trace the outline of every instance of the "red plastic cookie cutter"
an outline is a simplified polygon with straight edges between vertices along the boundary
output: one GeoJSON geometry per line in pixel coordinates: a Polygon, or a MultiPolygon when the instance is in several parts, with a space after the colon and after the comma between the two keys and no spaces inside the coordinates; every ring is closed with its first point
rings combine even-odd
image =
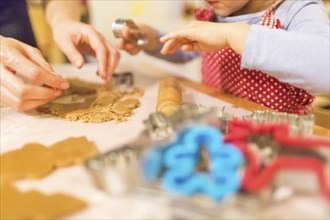
{"type": "Polygon", "coordinates": [[[252,192],[258,192],[268,185],[272,180],[277,172],[281,170],[288,170],[307,171],[315,173],[318,179],[321,193],[328,199],[330,199],[330,194],[329,183],[326,176],[325,164],[329,158],[327,158],[317,151],[324,149],[330,151],[330,140],[323,138],[296,136],[289,136],[289,129],[287,124],[256,124],[249,121],[232,120],[228,126],[228,133],[225,137],[225,141],[236,145],[242,152],[246,159],[247,163],[246,169],[242,181],[242,189],[252,192]],[[265,156],[259,153],[260,151],[267,151],[272,153],[265,156]]]}

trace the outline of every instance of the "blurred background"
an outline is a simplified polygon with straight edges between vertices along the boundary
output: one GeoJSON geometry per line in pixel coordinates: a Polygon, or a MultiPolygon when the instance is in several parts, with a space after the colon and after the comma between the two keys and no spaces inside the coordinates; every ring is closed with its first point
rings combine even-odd
{"type": "MultiPolygon", "coordinates": [[[[196,7],[202,5],[204,1],[198,0],[193,1],[181,0],[166,0],[162,1],[152,0],[139,1],[135,0],[126,1],[114,0],[80,0],[82,4],[81,11],[82,9],[82,21],[92,24],[95,28],[105,36],[110,42],[114,42],[114,38],[111,29],[111,25],[114,20],[118,18],[130,18],[137,22],[142,22],[158,28],[163,31],[168,31],[193,20],[193,12],[196,7]]],[[[61,63],[66,62],[64,57],[54,43],[52,39],[51,31],[46,22],[44,14],[43,0],[26,0],[29,4],[29,12],[32,22],[34,32],[35,32],[39,48],[48,61],[52,63],[61,63]]]]}
{"type": "MultiPolygon", "coordinates": [[[[112,22],[118,18],[130,18],[137,22],[143,22],[155,27],[165,32],[174,29],[179,26],[194,20],[193,12],[196,7],[203,5],[203,0],[147,0],[143,1],[133,0],[126,1],[114,0],[80,0],[82,4],[82,15],[81,20],[92,25],[107,38],[110,42],[114,42],[114,38],[112,33],[111,26],[112,22]]],[[[52,39],[52,33],[45,20],[43,2],[45,0],[27,0],[29,7],[29,12],[34,32],[36,36],[39,48],[45,57],[51,63],[56,64],[67,63],[66,59],[57,47],[52,39]]],[[[330,128],[330,94],[324,94],[323,96],[319,96],[314,103],[314,108],[316,116],[316,123],[324,127],[330,128]]],[[[194,80],[198,80],[200,76],[200,63],[198,59],[186,64],[189,68],[189,74],[183,74],[184,76],[194,80]]],[[[323,0],[328,12],[330,18],[330,0],[323,0]]],[[[128,56],[125,52],[122,52],[122,59],[128,56]]],[[[159,62],[166,62],[164,61],[156,61],[159,62]]]]}

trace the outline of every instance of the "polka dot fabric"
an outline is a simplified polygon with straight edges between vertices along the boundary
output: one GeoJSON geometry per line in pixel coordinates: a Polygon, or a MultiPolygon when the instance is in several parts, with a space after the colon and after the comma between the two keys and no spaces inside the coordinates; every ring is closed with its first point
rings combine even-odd
{"type": "MultiPolygon", "coordinates": [[[[265,73],[256,70],[242,69],[241,66],[241,56],[236,53],[231,48],[227,48],[215,53],[202,53],[202,82],[205,84],[247,99],[268,107],[278,111],[283,112],[299,114],[303,114],[310,110],[310,105],[315,98],[304,90],[293,86],[289,84],[281,82],[275,78],[265,73]]],[[[261,20],[260,24],[272,28],[278,28],[274,19],[274,9],[283,1],[281,0],[276,2],[266,11],[261,20]]],[[[196,17],[202,21],[201,16],[206,15],[210,18],[210,10],[206,9],[207,12],[203,13],[199,11],[196,17]]]]}

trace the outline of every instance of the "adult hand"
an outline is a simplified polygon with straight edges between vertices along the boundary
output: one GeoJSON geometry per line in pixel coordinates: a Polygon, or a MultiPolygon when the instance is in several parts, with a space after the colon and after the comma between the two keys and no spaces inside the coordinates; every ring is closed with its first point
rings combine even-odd
{"type": "Polygon", "coordinates": [[[117,49],[106,41],[106,39],[91,26],[87,24],[81,22],[70,20],[66,20],[68,21],[58,22],[53,28],[53,32],[54,38],[56,42],[60,48],[68,58],[72,64],[74,64],[77,68],[81,68],[84,64],[84,59],[82,54],[87,54],[95,56],[97,60],[98,64],[98,70],[97,74],[101,76],[105,81],[110,81],[112,75],[119,62],[120,55],[117,49]]]}
{"type": "Polygon", "coordinates": [[[47,103],[52,99],[60,95],[62,90],[69,88],[69,82],[58,75],[54,74],[52,68],[45,60],[38,49],[35,48],[11,38],[8,38],[0,36],[0,43],[1,49],[0,58],[1,72],[0,76],[1,88],[1,104],[12,108],[18,111],[25,111],[47,103]],[[28,79],[29,83],[24,82],[23,78],[28,79]]]}
{"type": "Polygon", "coordinates": [[[157,47],[159,39],[158,32],[153,28],[147,25],[143,24],[136,24],[132,22],[131,21],[130,25],[124,25],[124,27],[122,31],[122,36],[121,38],[117,38],[117,44],[118,48],[124,50],[132,55],[136,55],[137,54],[142,50],[149,51],[153,51],[157,49],[157,47]],[[145,39],[146,42],[147,43],[141,46],[137,44],[138,39],[139,39],[141,38],[145,39]]]}
{"type": "Polygon", "coordinates": [[[225,24],[221,23],[208,22],[200,21],[195,21],[188,25],[182,27],[177,30],[171,32],[159,39],[164,45],[161,51],[162,54],[170,54],[175,52],[176,50],[181,49],[185,51],[193,51],[216,52],[227,47],[234,49],[237,53],[241,54],[242,50],[243,50],[250,26],[246,24],[230,23],[225,24]]]}

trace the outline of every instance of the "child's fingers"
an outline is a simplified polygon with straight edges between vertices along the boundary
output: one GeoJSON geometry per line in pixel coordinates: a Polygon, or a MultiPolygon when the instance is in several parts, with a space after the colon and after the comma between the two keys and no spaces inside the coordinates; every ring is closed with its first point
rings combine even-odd
{"type": "Polygon", "coordinates": [[[141,47],[136,45],[137,44],[128,41],[122,38],[119,38],[117,41],[117,47],[122,50],[124,50],[132,55],[135,55],[141,51],[141,47]]]}
{"type": "Polygon", "coordinates": [[[197,33],[198,34],[195,29],[191,28],[184,28],[186,29],[182,29],[175,31],[169,32],[169,33],[160,38],[160,42],[164,43],[170,40],[171,39],[176,39],[178,40],[183,39],[191,41],[194,41],[196,37],[197,33]]]}
{"type": "Polygon", "coordinates": [[[162,54],[167,55],[165,54],[170,54],[171,52],[171,45],[174,43],[172,42],[176,40],[175,39],[171,39],[165,42],[164,43],[163,47],[160,52],[162,54]]]}
{"type": "Polygon", "coordinates": [[[124,49],[125,50],[129,53],[133,55],[137,54],[141,49],[140,47],[135,44],[131,43],[126,43],[124,49]]]}
{"type": "Polygon", "coordinates": [[[172,39],[176,39],[181,38],[179,34],[178,35],[178,31],[172,31],[174,32],[169,32],[169,33],[160,38],[160,42],[164,43],[172,39]]]}
{"type": "Polygon", "coordinates": [[[173,53],[177,50],[183,45],[189,42],[190,41],[188,41],[184,39],[172,39],[168,41],[164,44],[164,45],[161,51],[162,54],[168,54],[173,53]]]}
{"type": "Polygon", "coordinates": [[[123,50],[125,47],[125,40],[122,38],[117,38],[116,42],[116,46],[120,49],[123,50]]]}
{"type": "Polygon", "coordinates": [[[122,33],[123,34],[123,38],[128,41],[131,42],[136,42],[141,36],[141,32],[135,29],[131,28],[127,26],[124,26],[122,33]]]}
{"type": "Polygon", "coordinates": [[[189,43],[185,44],[181,46],[181,49],[184,51],[195,51],[196,50],[194,46],[196,45],[192,42],[189,43]]]}
{"type": "Polygon", "coordinates": [[[140,51],[140,49],[138,48],[134,48],[136,49],[131,49],[133,50],[128,51],[131,55],[135,55],[139,53],[140,51]]]}

